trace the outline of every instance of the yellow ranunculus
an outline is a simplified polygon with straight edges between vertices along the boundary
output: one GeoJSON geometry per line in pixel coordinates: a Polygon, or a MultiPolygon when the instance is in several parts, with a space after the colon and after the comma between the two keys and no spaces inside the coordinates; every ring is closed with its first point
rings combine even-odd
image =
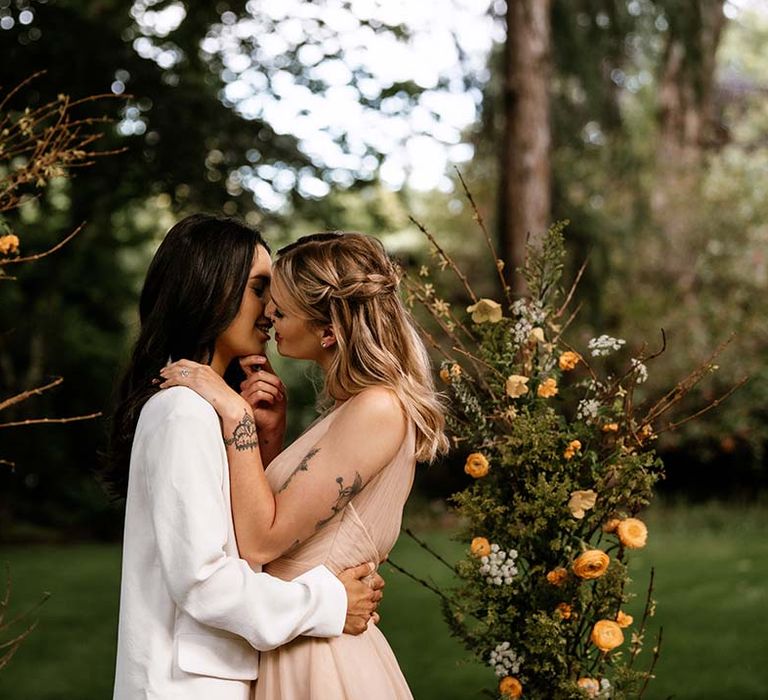
{"type": "Polygon", "coordinates": [[[556,380],[553,378],[548,378],[539,384],[537,391],[537,395],[542,398],[550,398],[558,394],[558,389],[556,380]]]}
{"type": "Polygon", "coordinates": [[[605,424],[602,427],[602,431],[606,433],[611,432],[617,432],[619,428],[618,423],[614,422],[609,423],[605,424]]]}
{"type": "Polygon", "coordinates": [[[20,242],[18,237],[13,234],[7,234],[0,237],[0,254],[7,255],[18,253],[19,245],[20,242]]]}
{"type": "Polygon", "coordinates": [[[521,683],[517,678],[510,676],[506,676],[499,682],[499,690],[502,695],[508,698],[518,698],[522,696],[523,689],[521,683]]]}
{"type": "Polygon", "coordinates": [[[591,489],[589,490],[578,490],[571,493],[571,497],[568,503],[568,508],[575,519],[583,519],[585,515],[585,511],[593,508],[596,502],[597,494],[591,489]]]}
{"type": "Polygon", "coordinates": [[[621,645],[624,641],[624,635],[619,625],[615,621],[607,620],[599,620],[594,626],[591,635],[591,640],[602,652],[607,652],[621,645]]]}
{"type": "Polygon", "coordinates": [[[471,314],[472,320],[475,324],[480,324],[488,322],[493,323],[499,322],[502,318],[502,309],[500,304],[490,299],[483,298],[467,308],[467,312],[471,314]]]}
{"type": "Polygon", "coordinates": [[[562,602],[557,605],[555,609],[560,615],[563,619],[567,620],[571,618],[573,614],[572,607],[568,603],[562,602]]]}
{"type": "Polygon", "coordinates": [[[617,614],[616,621],[619,627],[624,628],[629,627],[634,621],[632,616],[627,614],[620,610],[617,614]]]}
{"type": "Polygon", "coordinates": [[[560,355],[558,363],[561,370],[564,371],[569,371],[574,369],[582,358],[576,353],[572,351],[565,351],[560,355]]]}
{"type": "Polygon", "coordinates": [[[572,440],[568,445],[565,450],[563,454],[564,458],[568,460],[572,459],[575,455],[575,454],[581,450],[582,446],[581,442],[578,440],[572,440]]]}
{"type": "Polygon", "coordinates": [[[549,583],[556,586],[560,586],[565,582],[568,577],[568,570],[562,567],[559,567],[547,573],[546,578],[549,583]]]}
{"type": "Polygon", "coordinates": [[[451,376],[449,370],[445,367],[440,370],[439,374],[440,378],[444,383],[449,384],[451,380],[451,376]]]}
{"type": "Polygon", "coordinates": [[[600,683],[594,678],[583,677],[577,680],[577,685],[580,689],[585,691],[590,698],[596,697],[600,691],[600,683]]]}
{"type": "Polygon", "coordinates": [[[511,398],[517,398],[526,394],[529,390],[527,384],[530,378],[520,375],[512,375],[507,378],[505,387],[507,395],[511,398]]]}
{"type": "Polygon", "coordinates": [[[610,558],[604,551],[594,549],[585,551],[573,562],[572,567],[573,572],[580,578],[585,579],[595,579],[604,575],[608,568],[610,562],[610,558]]]}
{"type": "Polygon", "coordinates": [[[474,478],[480,478],[485,476],[488,474],[490,467],[488,460],[482,453],[472,453],[467,458],[464,470],[466,473],[474,478]]]}
{"type": "Polygon", "coordinates": [[[626,518],[619,523],[617,527],[617,533],[622,544],[629,549],[643,548],[646,544],[648,532],[645,524],[637,518],[626,518]]]}
{"type": "Polygon", "coordinates": [[[488,556],[491,552],[491,546],[488,540],[483,537],[475,537],[472,541],[470,546],[471,554],[476,557],[479,558],[483,556],[488,556]]]}
{"type": "Polygon", "coordinates": [[[605,533],[611,533],[615,532],[617,527],[620,522],[620,518],[611,518],[604,523],[601,530],[605,533]]]}

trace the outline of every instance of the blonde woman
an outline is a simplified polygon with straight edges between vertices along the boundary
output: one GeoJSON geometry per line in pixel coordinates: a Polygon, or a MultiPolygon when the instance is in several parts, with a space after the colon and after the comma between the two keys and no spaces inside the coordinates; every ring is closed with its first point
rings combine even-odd
{"type": "MultiPolygon", "coordinates": [[[[382,561],[397,540],[404,506],[412,484],[416,461],[428,461],[447,449],[442,408],[433,386],[427,354],[398,295],[398,274],[378,240],[355,232],[307,236],[281,251],[274,265],[267,315],[273,325],[278,350],[283,356],[314,361],[324,370],[324,392],[331,409],[263,470],[251,406],[204,366],[182,360],[163,370],[164,387],[185,385],[202,394],[220,413],[229,455],[233,511],[240,556],[287,581],[322,563],[335,572],[361,561],[382,561]]],[[[349,699],[388,700],[412,697],[388,643],[374,624],[361,635],[322,640],[303,637],[261,656],[256,700],[349,699]]],[[[256,374],[250,379],[256,411],[268,411],[277,404],[272,378],[256,374]]]]}

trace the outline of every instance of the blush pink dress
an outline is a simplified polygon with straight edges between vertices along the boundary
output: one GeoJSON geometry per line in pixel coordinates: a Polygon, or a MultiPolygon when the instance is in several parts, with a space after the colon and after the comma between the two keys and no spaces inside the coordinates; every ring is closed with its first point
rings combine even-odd
{"type": "MultiPolygon", "coordinates": [[[[367,630],[358,636],[344,635],[329,639],[303,637],[270,652],[262,653],[254,694],[255,700],[412,700],[412,695],[389,644],[377,626],[370,622],[367,630]]],[[[403,508],[413,483],[415,464],[415,432],[413,424],[409,422],[406,438],[394,459],[379,472],[333,521],[297,547],[264,567],[266,573],[289,580],[322,563],[335,573],[368,561],[379,562],[389,553],[399,536],[403,508]]],[[[273,490],[277,490],[315,443],[326,433],[342,406],[317,422],[274,460],[267,469],[267,476],[273,490]]]]}

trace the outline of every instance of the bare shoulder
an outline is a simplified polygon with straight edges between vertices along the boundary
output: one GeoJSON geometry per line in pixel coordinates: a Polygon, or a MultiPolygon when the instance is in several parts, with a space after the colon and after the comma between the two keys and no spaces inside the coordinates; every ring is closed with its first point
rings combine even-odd
{"type": "Polygon", "coordinates": [[[395,392],[386,387],[381,386],[369,387],[352,397],[343,408],[343,412],[339,417],[338,423],[343,423],[346,427],[355,426],[362,430],[371,430],[393,432],[402,438],[406,429],[406,416],[402,405],[395,392]]]}

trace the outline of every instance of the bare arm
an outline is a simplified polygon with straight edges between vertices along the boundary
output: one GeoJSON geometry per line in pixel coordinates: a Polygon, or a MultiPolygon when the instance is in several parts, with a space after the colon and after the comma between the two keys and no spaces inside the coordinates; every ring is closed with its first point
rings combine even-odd
{"type": "Polygon", "coordinates": [[[259,476],[246,452],[228,447],[233,513],[241,555],[255,564],[271,561],[331,522],[381,469],[393,458],[403,441],[406,427],[404,415],[397,399],[388,391],[378,388],[367,390],[349,400],[349,404],[342,406],[327,433],[301,457],[273,496],[270,490],[271,502],[267,499],[259,476]],[[266,507],[261,513],[261,503],[266,507]]]}

